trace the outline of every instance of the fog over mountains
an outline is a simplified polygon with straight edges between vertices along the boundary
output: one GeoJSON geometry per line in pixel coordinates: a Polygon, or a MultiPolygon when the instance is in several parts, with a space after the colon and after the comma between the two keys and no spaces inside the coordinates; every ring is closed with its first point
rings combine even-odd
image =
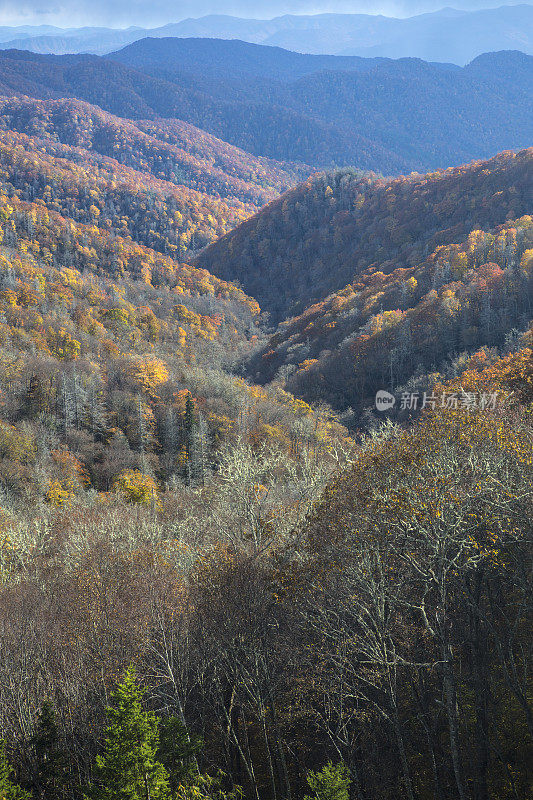
{"type": "MultiPolygon", "coordinates": [[[[303,53],[370,56],[397,58],[409,56],[464,65],[483,52],[511,49],[533,54],[533,6],[528,4],[471,10],[446,8],[405,18],[368,14],[323,13],[305,16],[285,15],[269,19],[245,18],[220,14],[186,18],[181,21],[154,28],[132,27],[121,29],[90,27],[65,29],[51,26],[0,27],[0,49],[24,49],[43,54],[88,53],[104,55],[145,37],[197,37],[244,40],[248,42],[280,47],[303,53]]],[[[273,6],[266,16],[274,12],[273,6]]]]}

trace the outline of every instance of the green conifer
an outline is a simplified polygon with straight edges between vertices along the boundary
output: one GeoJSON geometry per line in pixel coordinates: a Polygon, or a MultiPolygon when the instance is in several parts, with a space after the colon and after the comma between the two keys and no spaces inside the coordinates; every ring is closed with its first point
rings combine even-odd
{"type": "Polygon", "coordinates": [[[304,800],[349,800],[349,795],[350,777],[348,769],[342,761],[335,765],[330,760],[322,769],[315,772],[309,772],[306,779],[309,786],[314,795],[304,797],[304,800]]]}
{"type": "Polygon", "coordinates": [[[174,794],[179,785],[191,780],[199,774],[195,755],[202,749],[203,742],[200,737],[189,734],[185,725],[178,717],[173,716],[161,722],[160,729],[160,743],[157,756],[166,769],[169,775],[171,789],[174,794]]]}
{"type": "Polygon", "coordinates": [[[5,742],[0,739],[0,800],[30,800],[31,795],[12,781],[12,776],[14,771],[7,759],[5,748],[5,742]]]}
{"type": "Polygon", "coordinates": [[[144,692],[138,685],[134,668],[129,668],[113,694],[111,706],[107,709],[108,723],[103,754],[97,757],[94,781],[90,794],[92,800],[170,800],[171,795],[168,775],[162,764],[157,760],[156,755],[159,744],[159,735],[157,719],[153,714],[144,710],[142,703],[144,692]]]}
{"type": "Polygon", "coordinates": [[[65,787],[67,761],[65,753],[61,751],[59,743],[59,733],[54,708],[51,702],[47,700],[43,703],[31,741],[36,759],[36,769],[34,783],[37,796],[51,800],[55,800],[62,795],[65,787]]]}

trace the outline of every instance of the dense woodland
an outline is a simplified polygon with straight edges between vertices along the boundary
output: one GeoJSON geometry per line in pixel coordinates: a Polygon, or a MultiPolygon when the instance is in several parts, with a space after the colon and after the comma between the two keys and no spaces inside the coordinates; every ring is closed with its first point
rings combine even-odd
{"type": "Polygon", "coordinates": [[[315,176],[270,204],[258,214],[212,245],[197,259],[203,266],[226,279],[240,281],[247,292],[256,297],[265,311],[269,311],[276,322],[286,318],[292,310],[303,310],[312,300],[321,300],[330,293],[344,288],[356,278],[370,276],[377,272],[389,274],[398,268],[415,268],[439,246],[462,242],[476,227],[486,231],[531,211],[531,185],[533,181],[533,152],[531,148],[517,153],[503,153],[490,160],[421,175],[416,173],[394,179],[385,179],[351,170],[340,170],[315,176]]]}
{"type": "Polygon", "coordinates": [[[147,124],[150,134],[129,123],[107,114],[94,107],[75,101],[47,101],[14,100],[4,102],[0,108],[0,164],[3,189],[8,195],[31,201],[42,201],[46,206],[80,222],[94,223],[175,257],[201,248],[236,225],[297,179],[298,174],[309,174],[309,169],[288,165],[290,173],[280,165],[247,156],[205,135],[198,145],[198,156],[188,154],[181,148],[194,130],[176,124],[166,126],[163,134],[155,124],[147,124]]]}
{"type": "Polygon", "coordinates": [[[532,135],[532,57],[516,51],[486,53],[462,69],[413,59],[366,59],[330,57],[313,67],[306,58],[294,53],[274,58],[271,48],[231,41],[169,38],[142,40],[104,58],[86,55],[49,56],[17,50],[3,50],[0,54],[0,95],[8,97],[21,94],[40,99],[77,97],[122,117],[136,120],[181,119],[255,155],[283,161],[303,162],[320,168],[351,165],[389,175],[459,164],[475,158],[487,158],[499,151],[529,147],[532,135]]]}
{"type": "MultiPolygon", "coordinates": [[[[252,216],[259,206],[309,172],[305,166],[257,159],[176,120],[125,121],[78,100],[18,98],[0,101],[0,799],[11,800],[528,800],[533,790],[532,615],[533,291],[532,150],[503,153],[489,161],[393,180],[347,169],[314,176],[252,216]],[[380,414],[370,407],[377,388],[455,397],[404,413],[380,414]]],[[[59,62],[89,83],[93,77],[69,57],[59,62]]]]}
{"type": "Polygon", "coordinates": [[[415,169],[424,170],[487,156],[504,149],[531,145],[531,57],[515,50],[481,55],[463,68],[406,58],[397,60],[307,56],[241,42],[200,39],[148,38],[131,44],[107,58],[189,91],[194,89],[218,103],[221,97],[231,99],[236,110],[233,120],[221,115],[214,118],[205,104],[195,111],[204,118],[196,124],[253,152],[280,158],[280,148],[292,147],[290,158],[327,166],[352,164],[388,173],[415,169]],[[314,119],[328,128],[330,133],[320,150],[306,131],[314,119]],[[279,139],[280,132],[270,126],[280,108],[292,116],[283,120],[294,141],[279,139]],[[235,124],[247,104],[249,121],[244,128],[235,124]],[[257,119],[263,117],[263,128],[257,129],[257,119]]]}
{"type": "MultiPolygon", "coordinates": [[[[1,75],[0,94],[7,97],[23,95],[40,99],[75,97],[96,105],[117,116],[135,120],[179,119],[198,127],[223,140],[256,155],[277,159],[315,164],[358,163],[363,167],[398,172],[410,168],[406,161],[363,136],[354,136],[348,131],[338,129],[331,123],[277,104],[268,104],[261,101],[262,92],[254,99],[238,100],[231,85],[195,74],[185,74],[181,82],[169,82],[111,60],[88,56],[41,56],[23,51],[3,51],[0,55],[1,75]]],[[[231,57],[221,66],[230,69],[231,57]]]]}
{"type": "Polygon", "coordinates": [[[85,158],[101,155],[116,160],[121,164],[142,173],[150,173],[153,177],[225,199],[261,206],[298,181],[307,177],[311,170],[303,165],[273,162],[267,159],[253,156],[177,119],[150,121],[132,121],[121,119],[79,100],[37,101],[19,97],[3,100],[0,106],[0,124],[3,130],[23,133],[37,140],[62,144],[83,149],[85,158]]]}
{"type": "MultiPolygon", "coordinates": [[[[324,475],[316,475],[317,460],[307,458],[297,481],[294,451],[260,448],[247,436],[206,486],[155,495],[143,504],[118,483],[114,496],[90,499],[87,495],[40,512],[39,520],[5,510],[1,617],[2,645],[0,708],[3,728],[10,733],[9,758],[17,767],[17,780],[37,797],[78,794],[92,776],[92,793],[99,798],[120,782],[110,756],[112,741],[125,748],[133,721],[110,732],[104,745],[105,707],[118,702],[108,695],[126,669],[134,664],[164,747],[157,749],[157,730],[141,763],[148,764],[150,751],[183,797],[219,797],[220,787],[204,783],[201,776],[223,770],[222,787],[254,797],[302,796],[307,770],[343,760],[356,798],[527,798],[531,789],[531,712],[529,692],[531,581],[531,349],[526,348],[485,370],[469,369],[449,389],[500,391],[505,402],[494,411],[442,410],[427,413],[410,431],[389,426],[347,454],[349,464],[319,498],[324,475]],[[307,519],[293,527],[284,524],[287,512],[297,524],[304,485],[316,502],[307,519]],[[43,697],[56,709],[54,736],[44,722],[43,697]],[[49,752],[65,755],[50,769],[49,752]],[[173,750],[165,748],[170,728],[173,750]]],[[[151,771],[151,786],[167,797],[151,771]]]]}
{"type": "Polygon", "coordinates": [[[253,356],[249,369],[260,381],[280,379],[295,393],[311,401],[326,400],[340,411],[350,408],[355,421],[373,404],[376,392],[383,388],[399,393],[408,388],[420,391],[430,389],[442,372],[450,377],[463,370],[471,352],[481,347],[489,360],[499,351],[519,346],[520,334],[527,330],[531,319],[533,296],[533,217],[526,215],[490,231],[474,230],[461,244],[441,245],[419,267],[397,268],[389,274],[369,270],[340,291],[308,307],[301,315],[282,323],[260,352],[253,356]]]}
{"type": "MultiPolygon", "coordinates": [[[[1,211],[4,221],[2,259],[2,366],[3,406],[7,420],[23,426],[26,445],[12,461],[7,447],[4,480],[14,489],[30,495],[42,488],[37,460],[52,464],[47,440],[61,449],[69,442],[86,482],[100,489],[109,490],[118,465],[148,468],[165,481],[191,469],[190,458],[197,459],[192,469],[203,473],[212,462],[211,443],[238,436],[239,426],[252,427],[258,442],[269,437],[285,442],[296,436],[300,417],[312,440],[328,422],[314,415],[309,407],[278,390],[271,392],[248,387],[243,381],[217,372],[233,361],[245,358],[254,338],[259,307],[235,287],[208,274],[93,228],[81,226],[32,204],[11,203],[4,199],[1,211]],[[192,387],[201,407],[197,409],[190,391],[192,387]]],[[[18,432],[8,426],[5,435],[18,441],[18,432]]]]}

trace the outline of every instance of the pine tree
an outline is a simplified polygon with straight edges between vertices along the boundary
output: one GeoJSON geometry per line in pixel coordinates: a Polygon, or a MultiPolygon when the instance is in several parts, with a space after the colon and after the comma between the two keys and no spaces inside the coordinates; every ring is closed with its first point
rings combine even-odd
{"type": "Polygon", "coordinates": [[[169,774],[171,788],[173,793],[177,792],[178,785],[188,781],[198,775],[198,769],[196,759],[196,755],[201,748],[203,743],[200,737],[190,735],[184,723],[178,717],[174,716],[162,722],[160,728],[160,743],[157,755],[169,774]]]}
{"type": "Polygon", "coordinates": [[[196,412],[195,405],[190,395],[187,398],[183,417],[185,461],[185,480],[188,485],[199,483],[203,486],[205,477],[205,467],[207,448],[207,436],[205,423],[201,414],[196,412]]]}
{"type": "Polygon", "coordinates": [[[111,706],[107,708],[108,724],[103,754],[97,757],[94,783],[90,793],[92,800],[171,800],[168,775],[162,764],[157,760],[156,755],[159,744],[159,733],[157,719],[152,713],[143,710],[142,703],[144,692],[138,685],[134,668],[129,668],[113,694],[111,706]]]}
{"type": "Polygon", "coordinates": [[[5,751],[5,742],[0,739],[0,800],[30,800],[31,795],[12,781],[13,769],[9,763],[5,751]]]}
{"type": "Polygon", "coordinates": [[[59,747],[59,734],[53,704],[49,701],[44,701],[31,742],[36,758],[36,770],[34,782],[37,796],[52,800],[56,800],[63,792],[66,775],[67,761],[65,753],[59,747]]]}
{"type": "Polygon", "coordinates": [[[228,776],[220,770],[214,777],[207,774],[195,776],[193,780],[179,784],[175,793],[174,800],[242,800],[244,794],[240,786],[236,786],[230,791],[225,791],[222,786],[228,776]]]}
{"type": "Polygon", "coordinates": [[[314,772],[309,772],[306,779],[309,786],[313,792],[313,796],[306,796],[303,800],[348,800],[349,796],[350,777],[349,772],[346,766],[342,761],[335,765],[330,761],[321,770],[314,772]]]}

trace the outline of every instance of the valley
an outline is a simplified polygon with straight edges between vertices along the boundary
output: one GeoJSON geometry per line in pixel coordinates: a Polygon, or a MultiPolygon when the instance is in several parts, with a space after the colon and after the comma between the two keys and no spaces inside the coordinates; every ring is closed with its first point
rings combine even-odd
{"type": "Polygon", "coordinates": [[[526,47],[465,53],[470,30],[489,43],[515,36],[510,20],[528,20],[529,6],[466,12],[449,10],[401,20],[355,15],[286,15],[269,21],[215,15],[156,28],[1,28],[0,73],[0,799],[10,800],[527,800],[531,793],[533,339],[533,57],[526,47]],[[436,25],[461,25],[448,35],[450,61],[418,58],[436,25]],[[96,51],[64,53],[72,44],[96,51]]]}

